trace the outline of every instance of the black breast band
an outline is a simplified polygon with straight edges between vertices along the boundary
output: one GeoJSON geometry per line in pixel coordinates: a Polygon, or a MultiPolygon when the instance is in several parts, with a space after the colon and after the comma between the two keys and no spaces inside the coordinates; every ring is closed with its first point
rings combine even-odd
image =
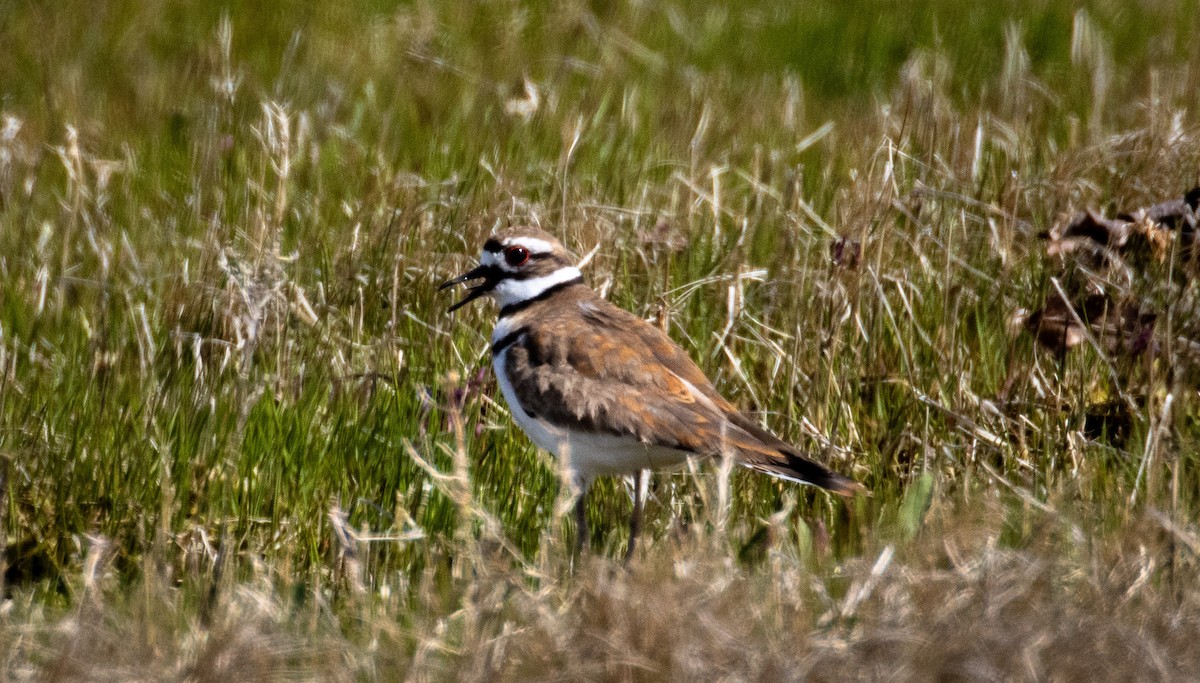
{"type": "Polygon", "coordinates": [[[582,276],[577,277],[558,283],[547,288],[537,295],[524,300],[507,305],[501,308],[498,318],[502,319],[508,316],[516,313],[537,302],[545,300],[557,292],[570,286],[584,282],[582,276]]]}
{"type": "Polygon", "coordinates": [[[501,354],[516,342],[520,336],[526,333],[527,329],[523,327],[515,330],[506,335],[492,345],[491,350],[493,356],[501,354]]]}

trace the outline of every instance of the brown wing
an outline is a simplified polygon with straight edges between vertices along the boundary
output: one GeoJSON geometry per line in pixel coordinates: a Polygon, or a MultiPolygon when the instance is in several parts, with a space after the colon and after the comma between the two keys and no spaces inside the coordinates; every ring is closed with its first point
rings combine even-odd
{"type": "Polygon", "coordinates": [[[634,437],[644,443],[675,448],[703,455],[719,455],[723,449],[731,450],[744,465],[772,474],[817,485],[847,495],[863,487],[810,460],[739,413],[717,391],[688,355],[659,329],[596,296],[544,309],[537,325],[530,325],[521,341],[510,347],[507,377],[523,400],[526,411],[556,423],[574,423],[589,431],[634,437]]]}
{"type": "Polygon", "coordinates": [[[702,408],[681,377],[695,378],[711,390],[711,386],[691,360],[660,331],[628,313],[598,299],[529,312],[533,315],[543,314],[538,325],[530,325],[522,340],[510,346],[506,367],[509,380],[522,399],[526,411],[555,423],[573,423],[588,431],[634,437],[642,442],[698,452],[703,448],[705,435],[719,427],[720,414],[702,408]]]}

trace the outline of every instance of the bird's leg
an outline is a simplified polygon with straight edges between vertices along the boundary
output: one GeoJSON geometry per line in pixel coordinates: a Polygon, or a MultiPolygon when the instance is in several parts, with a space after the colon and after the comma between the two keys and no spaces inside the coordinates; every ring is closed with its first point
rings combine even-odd
{"type": "Polygon", "coordinates": [[[586,514],[586,489],[581,488],[578,494],[575,506],[576,529],[575,546],[575,555],[580,556],[587,545],[589,535],[586,514]]]}
{"type": "Polygon", "coordinates": [[[632,560],[636,547],[636,542],[641,530],[645,497],[646,497],[649,480],[649,470],[640,470],[635,478],[633,508],[630,520],[630,532],[628,544],[624,559],[626,566],[632,560]]]}

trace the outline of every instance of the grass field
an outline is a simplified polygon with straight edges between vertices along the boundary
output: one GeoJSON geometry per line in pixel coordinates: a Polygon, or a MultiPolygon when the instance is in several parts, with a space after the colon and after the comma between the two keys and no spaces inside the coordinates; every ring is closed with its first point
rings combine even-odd
{"type": "Polygon", "coordinates": [[[5,564],[0,621],[0,680],[1117,680],[1183,680],[1200,675],[1200,403],[1200,294],[1185,230],[1150,232],[1151,255],[1113,248],[1101,264],[1047,242],[1084,208],[1108,216],[1180,197],[1200,180],[1200,6],[1195,2],[788,3],[344,3],[0,2],[0,526],[5,564]],[[627,571],[619,564],[630,500],[625,482],[602,481],[589,500],[594,554],[572,561],[568,500],[554,463],[513,427],[491,376],[486,343],[495,311],[483,304],[449,316],[436,284],[462,271],[494,227],[540,224],[589,261],[584,274],[609,299],[665,327],[736,404],[872,490],[852,501],[708,463],[654,477],[645,543],[627,571]],[[1048,300],[1103,295],[1117,316],[1064,322],[1077,336],[1069,350],[1038,345],[1028,323],[1048,300]]]}

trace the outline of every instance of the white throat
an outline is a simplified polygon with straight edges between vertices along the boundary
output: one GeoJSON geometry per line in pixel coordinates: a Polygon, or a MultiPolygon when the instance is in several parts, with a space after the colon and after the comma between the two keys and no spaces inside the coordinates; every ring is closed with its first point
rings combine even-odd
{"type": "Polygon", "coordinates": [[[520,280],[509,278],[503,280],[489,293],[501,308],[535,298],[552,287],[581,277],[581,273],[577,267],[570,266],[559,269],[549,274],[535,278],[520,280]]]}

